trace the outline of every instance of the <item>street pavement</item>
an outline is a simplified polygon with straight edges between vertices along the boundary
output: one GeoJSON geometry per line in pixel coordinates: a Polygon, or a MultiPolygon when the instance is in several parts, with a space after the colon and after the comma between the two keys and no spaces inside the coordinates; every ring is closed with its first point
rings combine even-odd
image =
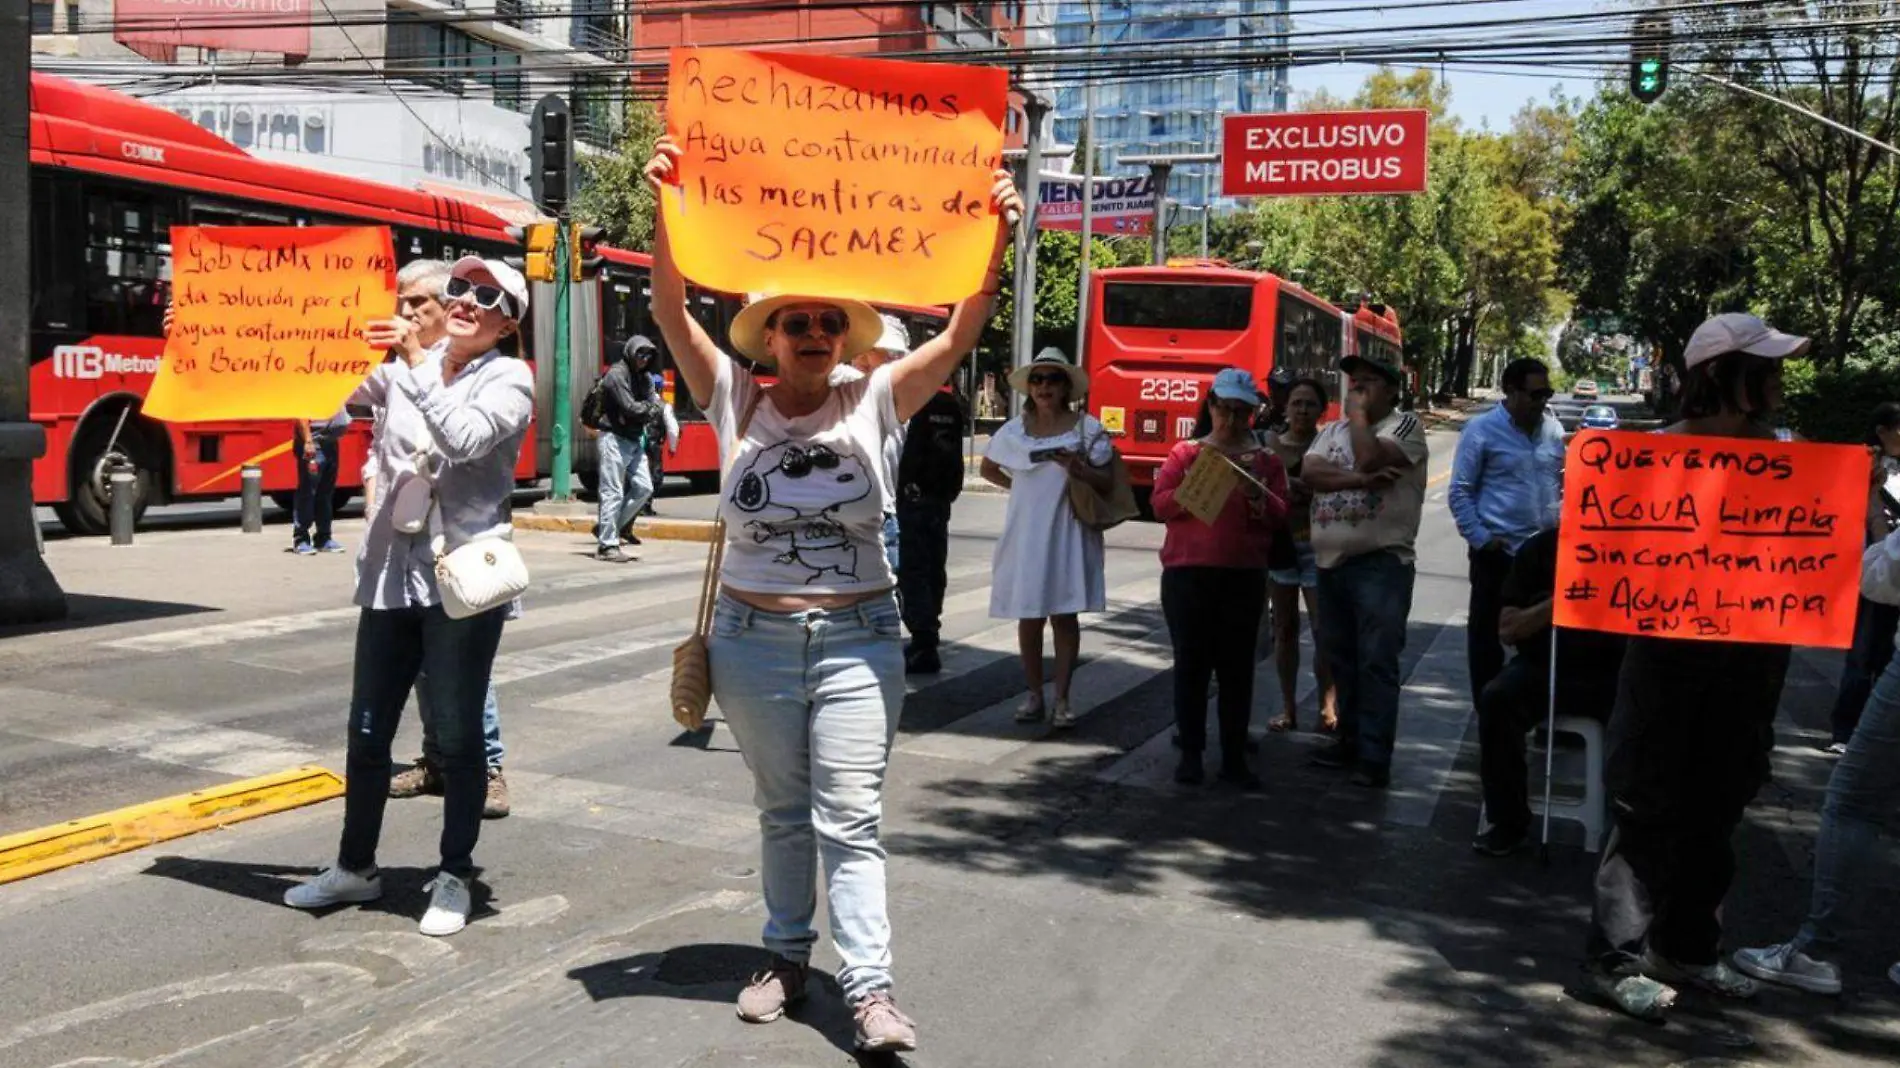
{"type": "MultiPolygon", "coordinates": [[[[1476,741],[1464,664],[1465,555],[1443,504],[1455,432],[1436,432],[1393,790],[1370,794],[1304,762],[1319,735],[1263,735],[1261,796],[1173,787],[1169,653],[1158,603],[1158,526],[1129,523],[1108,534],[1109,612],[1087,619],[1074,699],[1082,723],[1058,737],[1010,720],[1022,690],[1011,624],[988,619],[990,558],[1006,499],[966,493],[954,513],[944,674],[911,682],[884,813],[900,1001],[921,1026],[923,1051],[891,1062],[922,1066],[1172,1066],[1873,1065],[1900,1061],[1900,993],[1879,974],[1900,952],[1891,864],[1869,873],[1870,931],[1849,948],[1849,996],[1839,1001],[1773,991],[1745,1007],[1690,996],[1668,1027],[1635,1024],[1600,1006],[1577,984],[1593,860],[1563,823],[1549,859],[1475,857],[1476,741]]],[[[334,857],[342,803],[330,801],[0,887],[0,1067],[519,1065],[802,1068],[850,1063],[850,1021],[830,981],[803,1009],[768,1027],[737,1021],[730,1002],[761,962],[756,823],[747,773],[726,729],[682,735],[665,710],[670,649],[690,628],[704,546],[650,541],[623,567],[592,562],[586,537],[526,532],[519,539],[536,579],[524,619],[509,625],[496,666],[515,815],[484,825],[475,922],[448,941],[416,933],[440,820],[437,800],[392,802],[382,851],[387,895],[378,905],[311,916],[281,906],[281,892],[334,857]]],[[[353,640],[350,556],[288,556],[282,522],[249,536],[211,514],[140,533],[136,546],[49,536],[47,556],[74,602],[65,626],[0,633],[0,835],[310,762],[341,770],[353,640]]],[[[1775,775],[1741,832],[1742,874],[1727,911],[1732,945],[1784,938],[1804,905],[1819,793],[1831,764],[1818,751],[1838,657],[1803,651],[1788,682],[1775,775]]],[[[1257,673],[1257,723],[1278,710],[1272,666],[1257,673]]],[[[662,515],[710,514],[706,498],[668,498],[662,515]]],[[[397,740],[399,759],[416,753],[413,718],[397,740]]],[[[1303,683],[1302,726],[1314,722],[1310,675],[1303,683]]],[[[828,975],[837,962],[826,941],[814,963],[828,975]]]]}

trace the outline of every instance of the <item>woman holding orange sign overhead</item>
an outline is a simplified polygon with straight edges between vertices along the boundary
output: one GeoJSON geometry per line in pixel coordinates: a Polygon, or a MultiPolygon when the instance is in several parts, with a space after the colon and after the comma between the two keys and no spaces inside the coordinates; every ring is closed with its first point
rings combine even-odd
{"type": "MultiPolygon", "coordinates": [[[[882,787],[905,693],[900,618],[893,591],[895,580],[881,544],[886,487],[877,474],[886,443],[929,400],[975,345],[993,309],[1009,227],[999,225],[981,289],[955,305],[945,332],[869,375],[833,385],[833,369],[876,346],[884,328],[878,313],[861,301],[780,293],[752,301],[732,322],[727,339],[735,352],[773,370],[769,386],[724,353],[686,309],[686,291],[661,212],[656,225],[651,310],[686,386],[718,431],[725,468],[719,510],[727,535],[708,645],[712,693],[754,777],[762,834],[762,882],[767,914],[763,938],[774,958],[738,996],[738,1015],[751,1023],[774,1021],[808,993],[818,863],[824,866],[833,938],[843,964],[837,978],[855,1015],[857,1046],[870,1052],[914,1049],[917,1029],[893,1001],[884,850],[879,840],[882,787]]],[[[645,170],[662,198],[684,181],[678,144],[665,137],[645,170]]],[[[995,215],[1020,217],[1022,203],[1006,172],[997,171],[989,205],[995,215]]]]}
{"type": "MultiPolygon", "coordinates": [[[[1629,639],[1606,741],[1605,779],[1614,823],[1595,878],[1596,898],[1588,950],[1594,983],[1619,1009],[1640,1019],[1661,1020],[1685,983],[1730,998],[1752,997],[1758,985],[1722,960],[1720,909],[1736,869],[1731,838],[1746,807],[1768,775],[1773,723],[1790,658],[1790,646],[1642,636],[1629,639]]],[[[1719,439],[1777,440],[1770,419],[1782,403],[1782,359],[1806,352],[1809,340],[1775,331],[1753,315],[1731,313],[1715,317],[1698,327],[1685,348],[1681,420],[1659,432],[1719,439]]]]}

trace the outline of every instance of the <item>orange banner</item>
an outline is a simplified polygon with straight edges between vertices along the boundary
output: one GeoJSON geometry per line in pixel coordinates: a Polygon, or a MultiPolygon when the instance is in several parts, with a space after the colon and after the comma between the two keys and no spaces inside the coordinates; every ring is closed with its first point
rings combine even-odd
{"type": "Polygon", "coordinates": [[[382,227],[176,227],[172,229],[174,321],[159,368],[143,406],[143,413],[165,421],[329,418],[383,357],[362,340],[361,331],[368,320],[390,317],[395,309],[395,265],[389,229],[382,227]]]}
{"type": "Polygon", "coordinates": [[[1618,432],[1583,432],[1571,442],[1567,457],[1554,620],[1558,626],[1636,635],[1841,648],[1852,645],[1872,459],[1858,447],[1618,432]]]}
{"type": "Polygon", "coordinates": [[[670,57],[667,130],[683,149],[679,186],[660,198],[675,258],[685,276],[709,288],[734,293],[793,293],[921,305],[951,304],[980,290],[999,226],[989,195],[1001,157],[1008,80],[1001,69],[716,49],[674,49],[670,57]]]}

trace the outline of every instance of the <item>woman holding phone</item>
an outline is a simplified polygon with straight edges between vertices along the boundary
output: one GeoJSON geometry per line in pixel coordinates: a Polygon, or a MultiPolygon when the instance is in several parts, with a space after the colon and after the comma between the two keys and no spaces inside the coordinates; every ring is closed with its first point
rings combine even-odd
{"type": "Polygon", "coordinates": [[[1069,481],[1076,479],[1103,493],[1111,487],[1112,445],[1103,425],[1075,407],[1087,391],[1088,377],[1058,350],[1047,348],[1008,377],[1011,387],[1027,396],[1022,416],[1005,424],[992,437],[980,469],[983,479],[1010,491],[1003,529],[993,556],[991,618],[1018,620],[1019,649],[1029,692],[1017,711],[1017,722],[1034,723],[1048,718],[1053,728],[1066,729],[1076,722],[1068,697],[1080,643],[1079,612],[1102,612],[1106,606],[1103,534],[1079,523],[1068,502],[1069,481]],[[1045,622],[1054,630],[1056,679],[1053,715],[1047,711],[1043,693],[1043,634],[1045,622]]]}

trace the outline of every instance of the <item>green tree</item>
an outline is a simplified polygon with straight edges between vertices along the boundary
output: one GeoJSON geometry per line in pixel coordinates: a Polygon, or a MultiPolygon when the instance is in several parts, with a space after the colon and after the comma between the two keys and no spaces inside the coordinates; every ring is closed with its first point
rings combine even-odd
{"type": "Polygon", "coordinates": [[[664,127],[651,105],[637,101],[627,102],[619,135],[611,152],[583,154],[578,160],[581,182],[571,210],[578,220],[603,227],[608,243],[628,250],[649,251],[652,243],[655,203],[653,192],[642,172],[664,127]]]}

